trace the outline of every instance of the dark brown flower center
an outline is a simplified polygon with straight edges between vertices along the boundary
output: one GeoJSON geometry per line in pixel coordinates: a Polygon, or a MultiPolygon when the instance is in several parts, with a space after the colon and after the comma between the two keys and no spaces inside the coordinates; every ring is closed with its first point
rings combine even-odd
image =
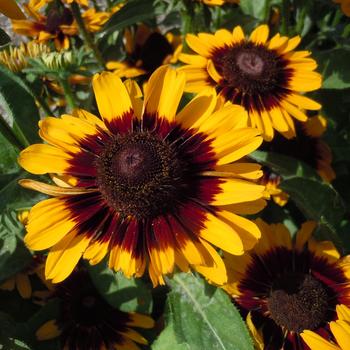
{"type": "Polygon", "coordinates": [[[257,53],[253,52],[246,51],[245,53],[244,51],[237,54],[236,63],[240,70],[246,74],[254,76],[258,76],[263,72],[264,66],[264,61],[257,53]]]}
{"type": "Polygon", "coordinates": [[[173,205],[179,195],[179,188],[183,172],[183,165],[173,148],[163,140],[147,132],[141,132],[115,136],[106,146],[104,151],[100,156],[96,164],[98,173],[97,180],[100,191],[110,206],[125,216],[131,215],[140,218],[155,216],[165,211],[173,205]]]}
{"type": "Polygon", "coordinates": [[[213,61],[218,72],[222,75],[224,79],[231,87],[235,87],[247,93],[264,92],[268,90],[272,90],[278,81],[281,69],[283,68],[284,64],[278,55],[273,51],[268,49],[262,45],[257,45],[250,42],[216,51],[213,56],[213,61]]]}
{"type": "Polygon", "coordinates": [[[45,26],[45,30],[53,34],[60,30],[60,26],[63,25],[71,25],[73,22],[73,16],[71,11],[67,8],[66,7],[53,5],[49,10],[47,14],[46,24],[45,26]]]}
{"type": "Polygon", "coordinates": [[[328,307],[328,296],[325,288],[322,283],[309,274],[303,274],[292,273],[282,276],[275,284],[267,300],[267,305],[272,319],[280,326],[290,331],[300,332],[306,329],[316,329],[321,323],[325,321],[328,307]]]}

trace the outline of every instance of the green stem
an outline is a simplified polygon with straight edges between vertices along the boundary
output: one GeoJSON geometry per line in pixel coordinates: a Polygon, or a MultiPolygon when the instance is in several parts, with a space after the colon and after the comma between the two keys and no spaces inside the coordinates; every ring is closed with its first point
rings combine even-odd
{"type": "Polygon", "coordinates": [[[63,78],[58,78],[60,84],[63,89],[66,100],[69,107],[73,110],[77,107],[73,93],[69,84],[68,80],[63,78]]]}
{"type": "Polygon", "coordinates": [[[20,150],[24,149],[27,146],[23,144],[22,140],[20,140],[14,132],[13,130],[2,116],[0,114],[0,130],[2,134],[9,142],[20,150]]]}
{"type": "Polygon", "coordinates": [[[82,18],[79,6],[77,3],[73,2],[71,5],[72,14],[75,19],[86,44],[92,51],[97,61],[103,70],[105,67],[105,63],[102,56],[93,39],[89,32],[87,31],[83,18],[82,18]]]}

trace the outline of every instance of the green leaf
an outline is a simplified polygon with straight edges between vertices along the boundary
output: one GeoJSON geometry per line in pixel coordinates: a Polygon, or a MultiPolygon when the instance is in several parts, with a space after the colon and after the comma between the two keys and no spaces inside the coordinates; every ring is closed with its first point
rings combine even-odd
{"type": "Polygon", "coordinates": [[[38,131],[39,112],[34,99],[28,91],[28,89],[22,79],[17,76],[5,67],[0,66],[0,103],[7,113],[9,118],[8,123],[16,137],[23,146],[26,146],[39,140],[38,131]]]}
{"type": "Polygon", "coordinates": [[[280,154],[272,152],[259,151],[255,151],[249,155],[250,158],[263,165],[271,169],[276,173],[282,176],[286,179],[297,176],[300,177],[306,177],[321,181],[321,179],[317,172],[308,165],[303,162],[293,158],[280,154]]]}
{"type": "Polygon", "coordinates": [[[323,75],[323,79],[322,89],[344,89],[350,87],[350,72],[348,68],[349,62],[350,53],[350,49],[346,48],[337,48],[329,51],[319,52],[314,52],[313,56],[317,61],[319,66],[318,71],[323,75]]]}
{"type": "Polygon", "coordinates": [[[107,266],[106,259],[100,263],[94,266],[87,264],[89,272],[95,286],[100,293],[110,305],[123,311],[128,312],[136,311],[142,313],[150,313],[152,306],[152,300],[151,291],[141,279],[127,279],[121,272],[115,273],[107,266]]]}
{"type": "Polygon", "coordinates": [[[20,171],[16,173],[0,175],[0,211],[4,210],[21,209],[28,209],[40,200],[44,199],[48,196],[43,195],[43,194],[26,189],[18,185],[18,181],[24,178],[28,178],[28,173],[24,171],[20,171]]]}
{"type": "Polygon", "coordinates": [[[172,289],[168,296],[167,304],[168,308],[166,315],[169,323],[173,322],[176,337],[179,344],[188,344],[188,349],[195,350],[209,349],[230,350],[253,350],[253,346],[252,341],[249,336],[248,331],[239,313],[231,301],[229,297],[223,290],[208,285],[205,281],[190,274],[184,273],[174,275],[168,282],[172,289]]]}
{"type": "Polygon", "coordinates": [[[260,1],[252,0],[240,0],[240,7],[243,13],[247,15],[249,15],[260,20],[265,20],[268,14],[269,2],[268,0],[258,0],[260,1]]]}
{"type": "Polygon", "coordinates": [[[1,214],[0,219],[0,269],[1,273],[0,280],[3,281],[20,271],[31,261],[31,255],[23,243],[22,238],[24,227],[17,219],[16,214],[13,210],[12,212],[6,212],[1,214]]]}
{"type": "Polygon", "coordinates": [[[112,15],[108,22],[106,23],[101,32],[112,32],[121,30],[126,27],[134,24],[140,22],[142,22],[150,18],[154,17],[154,12],[153,1],[147,0],[136,0],[132,1],[128,1],[119,11],[112,15]]]}
{"type": "Polygon", "coordinates": [[[316,220],[319,224],[319,237],[330,239],[339,246],[340,240],[337,234],[337,226],[345,213],[345,205],[339,193],[329,184],[323,181],[314,169],[303,162],[287,156],[271,152],[255,151],[249,157],[268,167],[278,174],[282,176],[283,180],[280,185],[280,188],[289,194],[291,199],[297,206],[308,220],[316,220]]]}
{"type": "Polygon", "coordinates": [[[307,178],[295,177],[282,182],[280,186],[282,190],[286,191],[294,202],[303,213],[307,219],[318,221],[320,230],[319,234],[320,238],[326,239],[330,239],[339,246],[341,246],[339,237],[337,233],[337,226],[345,213],[345,208],[343,200],[333,187],[326,183],[307,178]]]}
{"type": "Polygon", "coordinates": [[[152,345],[152,350],[162,350],[166,349],[177,350],[190,350],[190,348],[188,344],[183,344],[185,343],[179,344],[177,340],[172,320],[161,333],[154,343],[152,345]]]}
{"type": "Polygon", "coordinates": [[[0,46],[3,46],[11,42],[11,38],[8,35],[4,30],[0,28],[0,46]]]}
{"type": "MultiPolygon", "coordinates": [[[[18,148],[12,145],[9,141],[5,139],[3,135],[0,132],[0,174],[8,174],[16,172],[20,169],[19,168],[17,161],[18,153],[18,148]]],[[[0,180],[0,189],[2,186],[2,184],[0,180]]]]}

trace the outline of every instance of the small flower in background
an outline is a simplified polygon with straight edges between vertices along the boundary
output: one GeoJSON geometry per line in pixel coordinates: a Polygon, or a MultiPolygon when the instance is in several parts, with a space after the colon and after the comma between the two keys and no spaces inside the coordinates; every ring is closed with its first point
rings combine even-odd
{"type": "Polygon", "coordinates": [[[126,58],[121,61],[111,61],[107,62],[107,68],[110,70],[114,70],[119,77],[131,78],[147,74],[151,74],[157,68],[164,64],[172,63],[176,63],[179,55],[182,49],[181,38],[170,33],[163,35],[159,31],[151,29],[145,25],[141,24],[134,31],[133,28],[125,30],[124,38],[124,42],[126,54],[126,58]]]}
{"type": "Polygon", "coordinates": [[[260,149],[285,155],[303,161],[317,171],[318,173],[325,181],[330,182],[335,179],[335,173],[331,166],[332,160],[332,154],[330,148],[321,138],[326,130],[327,122],[323,116],[319,115],[315,115],[309,117],[305,123],[295,122],[295,131],[290,132],[297,135],[295,138],[285,138],[281,135],[276,135],[272,141],[263,143],[260,149]]]}
{"type": "Polygon", "coordinates": [[[127,313],[114,308],[105,301],[99,294],[92,282],[87,272],[81,270],[74,272],[68,279],[61,283],[54,286],[51,297],[59,299],[59,313],[56,319],[50,320],[44,324],[37,330],[36,335],[37,339],[42,341],[60,337],[62,349],[87,349],[102,350],[106,349],[127,350],[140,350],[138,344],[147,344],[147,340],[133,328],[143,328],[145,329],[154,327],[154,321],[148,316],[137,313],[127,313]]]}
{"type": "Polygon", "coordinates": [[[186,73],[187,80],[186,89],[190,92],[197,92],[205,87],[212,86],[216,88],[224,100],[244,106],[249,114],[250,125],[259,129],[266,141],[271,141],[275,135],[274,130],[293,138],[294,123],[293,118],[303,122],[307,121],[307,116],[301,109],[317,110],[321,108],[320,104],[299,93],[319,89],[321,85],[321,75],[315,72],[317,65],[315,61],[309,57],[310,51],[294,51],[300,42],[300,36],[290,38],[277,34],[269,40],[269,28],[264,24],[255,29],[247,41],[240,26],[235,27],[231,33],[225,29],[218,30],[214,35],[206,33],[199,33],[198,35],[188,34],[186,38],[187,45],[197,54],[181,54],[178,59],[187,64],[179,69],[186,73]]]}
{"type": "Polygon", "coordinates": [[[49,47],[42,43],[38,43],[31,41],[27,43],[21,43],[19,47],[10,46],[9,48],[0,51],[0,63],[8,68],[12,71],[17,73],[21,71],[28,66],[29,60],[31,58],[38,58],[45,54],[49,53],[50,51],[49,47]]]}
{"type": "Polygon", "coordinates": [[[8,17],[8,18],[20,20],[18,19],[25,19],[25,16],[17,4],[15,0],[1,0],[0,3],[0,13],[1,13],[8,17]]]}
{"type": "Polygon", "coordinates": [[[278,175],[274,173],[269,169],[265,166],[263,169],[264,176],[259,180],[259,184],[260,184],[265,186],[264,197],[265,198],[269,200],[272,199],[276,204],[280,206],[284,206],[288,201],[289,197],[289,195],[281,190],[279,186],[281,182],[281,176],[278,175]]]}
{"type": "Polygon", "coordinates": [[[350,17],[350,0],[333,0],[335,3],[340,4],[342,12],[347,16],[350,17]]]}
{"type": "Polygon", "coordinates": [[[55,283],[62,281],[70,274],[82,256],[93,264],[99,263],[109,252],[109,267],[117,271],[121,269],[127,277],[142,276],[147,267],[153,285],[164,284],[164,275],[172,273],[176,264],[184,272],[192,266],[218,284],[226,282],[226,273],[221,258],[212,245],[239,256],[247,249],[251,249],[260,237],[260,232],[254,223],[236,214],[255,213],[264,208],[265,202],[262,198],[264,187],[254,183],[262,174],[259,164],[241,163],[239,160],[258,147],[263,142],[257,130],[247,127],[247,115],[242,107],[233,105],[217,110],[217,97],[214,89],[206,89],[177,113],[185,82],[185,75],[162,65],[149,79],[143,102],[140,88],[132,81],[123,82],[114,74],[105,72],[94,77],[93,86],[98,108],[103,120],[84,110],[76,110],[76,117],[64,114],[60,119],[46,118],[40,122],[40,135],[48,144],[34,144],[20,153],[19,164],[33,174],[55,173],[71,176],[70,184],[54,186],[31,180],[21,180],[22,186],[55,196],[36,204],[30,212],[25,241],[29,248],[35,250],[51,249],[47,259],[45,275],[55,283]]]}
{"type": "Polygon", "coordinates": [[[324,334],[328,328],[327,322],[334,320],[337,303],[350,306],[349,257],[340,258],[340,254],[330,241],[317,241],[310,237],[316,226],[315,222],[305,222],[296,236],[295,242],[292,242],[290,234],[283,224],[267,224],[258,218],[256,222],[262,233],[262,237],[254,248],[243,256],[239,258],[225,253],[225,262],[228,273],[228,284],[223,287],[232,297],[241,309],[244,315],[248,315],[247,322],[259,349],[282,349],[299,350],[308,349],[300,336],[304,330],[311,330],[319,334],[324,334]]]}
{"type": "MultiPolygon", "coordinates": [[[[14,276],[8,279],[0,285],[0,290],[12,291],[16,289],[20,295],[24,299],[30,299],[32,296],[32,285],[30,279],[30,275],[37,275],[40,279],[45,285],[44,269],[45,265],[44,263],[45,259],[42,255],[34,255],[28,265],[14,276]]],[[[23,225],[27,225],[28,219],[29,211],[23,211],[18,214],[18,219],[23,225]]]]}
{"type": "Polygon", "coordinates": [[[345,305],[336,305],[337,316],[337,320],[330,322],[329,326],[332,334],[324,334],[320,335],[314,332],[307,330],[301,333],[301,336],[305,342],[310,348],[312,350],[346,350],[349,348],[350,340],[350,309],[345,305]]]}
{"type": "MultiPolygon", "coordinates": [[[[78,34],[78,27],[75,21],[71,10],[60,1],[51,2],[44,0],[29,0],[28,4],[24,5],[24,7],[31,19],[21,20],[12,20],[13,31],[19,34],[35,38],[36,42],[45,42],[53,40],[57,50],[66,49],[70,48],[70,38],[78,34]]],[[[109,16],[106,12],[96,12],[93,8],[83,12],[82,17],[88,30],[92,32],[98,31],[104,23],[108,20],[109,16]]]]}

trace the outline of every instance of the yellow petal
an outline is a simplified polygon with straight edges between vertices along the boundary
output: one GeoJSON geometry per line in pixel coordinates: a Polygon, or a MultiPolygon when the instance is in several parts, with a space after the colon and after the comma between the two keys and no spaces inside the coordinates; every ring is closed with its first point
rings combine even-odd
{"type": "Polygon", "coordinates": [[[202,245],[207,251],[210,255],[213,260],[214,264],[213,266],[199,265],[193,267],[206,278],[210,282],[218,285],[222,285],[227,282],[227,274],[224,262],[220,256],[212,246],[203,240],[200,240],[202,245]]]}
{"type": "Polygon", "coordinates": [[[74,221],[69,218],[70,214],[63,201],[55,198],[51,198],[40,202],[33,207],[30,212],[27,228],[27,233],[24,239],[25,242],[28,247],[33,250],[43,250],[51,247],[59,241],[71,231],[76,224],[74,221]]]}
{"type": "Polygon", "coordinates": [[[61,333],[61,331],[59,329],[55,320],[52,320],[48,321],[39,328],[36,332],[36,338],[41,341],[52,339],[58,337],[61,333]]]}
{"type": "Polygon", "coordinates": [[[93,87],[94,92],[97,104],[100,114],[105,121],[111,122],[115,119],[123,117],[126,114],[132,112],[132,104],[127,90],[122,82],[119,77],[112,73],[107,72],[103,72],[100,74],[95,74],[92,81],[93,87]]]}
{"type": "Polygon", "coordinates": [[[250,37],[250,41],[251,41],[257,44],[265,44],[268,38],[269,34],[269,27],[266,25],[260,25],[251,33],[250,37]]]}
{"type": "Polygon", "coordinates": [[[340,320],[344,320],[345,321],[350,322],[350,308],[345,305],[341,304],[342,305],[337,305],[336,308],[337,315],[340,320]]]}
{"type": "Polygon", "coordinates": [[[207,59],[203,57],[198,55],[194,55],[181,53],[179,56],[179,60],[185,63],[203,68],[206,68],[207,64],[207,59]]]}
{"type": "Polygon", "coordinates": [[[46,279],[50,279],[54,283],[58,283],[62,281],[68,277],[71,273],[77,264],[87,247],[91,239],[84,236],[83,234],[77,235],[77,233],[73,231],[67,235],[56,244],[51,249],[47,257],[45,269],[45,275],[46,279]]]}
{"type": "Polygon", "coordinates": [[[244,253],[243,244],[240,238],[234,230],[230,226],[220,219],[212,214],[207,213],[207,218],[204,224],[205,226],[200,232],[200,236],[217,247],[234,255],[241,255],[244,253]]]}
{"type": "Polygon", "coordinates": [[[186,41],[189,47],[194,51],[202,56],[207,57],[209,58],[212,54],[211,53],[213,46],[208,43],[204,40],[200,40],[196,35],[191,34],[187,34],[186,37],[186,41]]]}
{"type": "MultiPolygon", "coordinates": [[[[314,332],[313,332],[309,330],[306,330],[301,333],[301,337],[310,348],[312,350],[342,350],[337,346],[332,344],[322,337],[314,332]]],[[[345,347],[344,350],[346,349],[345,347]]]]}
{"type": "Polygon", "coordinates": [[[15,276],[17,289],[19,293],[23,299],[28,299],[30,298],[32,293],[32,289],[30,281],[28,275],[24,273],[19,273],[15,276]]]}
{"type": "Polygon", "coordinates": [[[167,66],[160,66],[152,75],[149,80],[145,94],[145,112],[151,115],[156,114],[160,117],[164,118],[171,122],[173,121],[177,111],[177,109],[183,94],[185,85],[185,75],[183,72],[177,71],[167,66]]]}
{"type": "Polygon", "coordinates": [[[238,43],[245,39],[244,33],[241,27],[242,26],[236,26],[233,30],[232,34],[233,40],[234,43],[238,43]]]}
{"type": "Polygon", "coordinates": [[[69,160],[72,158],[66,152],[53,146],[45,144],[35,144],[28,147],[21,152],[18,159],[19,164],[26,170],[34,174],[59,173],[63,173],[70,167],[69,160]]]}
{"type": "Polygon", "coordinates": [[[226,210],[221,210],[218,214],[219,218],[229,225],[236,232],[243,242],[244,250],[249,250],[253,248],[261,237],[261,232],[258,226],[252,221],[237,215],[226,210]]]}
{"type": "Polygon", "coordinates": [[[265,186],[258,185],[252,182],[240,179],[222,179],[220,182],[219,187],[221,191],[220,193],[216,194],[211,204],[219,206],[237,203],[253,201],[262,198],[265,186]]]}
{"type": "Polygon", "coordinates": [[[345,349],[344,350],[349,348],[350,340],[350,325],[349,323],[342,320],[339,320],[335,322],[330,322],[330,327],[333,334],[336,339],[337,343],[340,345],[341,349],[345,349]]]}
{"type": "Polygon", "coordinates": [[[217,99],[215,89],[211,88],[205,88],[201,93],[197,95],[180,111],[176,117],[177,122],[181,124],[184,128],[188,128],[195,127],[199,124],[199,121],[207,119],[213,112],[217,102],[217,99]]]}
{"type": "Polygon", "coordinates": [[[296,249],[303,250],[304,246],[310,238],[317,225],[317,223],[313,221],[306,221],[308,222],[304,222],[301,227],[296,236],[296,241],[295,245],[296,249]]]}

